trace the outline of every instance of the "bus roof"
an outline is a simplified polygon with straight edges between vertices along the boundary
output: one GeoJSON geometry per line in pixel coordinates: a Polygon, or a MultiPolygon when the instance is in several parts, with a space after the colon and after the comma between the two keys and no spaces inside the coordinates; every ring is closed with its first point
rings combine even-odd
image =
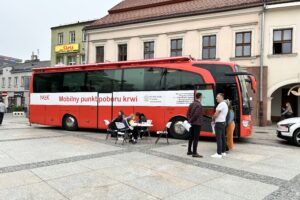
{"type": "Polygon", "coordinates": [[[234,66],[234,63],[230,62],[210,61],[196,61],[192,59],[194,58],[188,57],[172,57],[168,58],[153,59],[143,60],[126,61],[116,62],[97,63],[93,64],[76,65],[64,66],[58,66],[48,67],[34,68],[33,71],[36,72],[60,72],[66,70],[78,70],[82,69],[87,70],[91,70],[96,67],[119,67],[135,65],[139,65],[158,64],[179,63],[183,62],[185,63],[189,62],[193,64],[214,64],[223,65],[234,66]]]}

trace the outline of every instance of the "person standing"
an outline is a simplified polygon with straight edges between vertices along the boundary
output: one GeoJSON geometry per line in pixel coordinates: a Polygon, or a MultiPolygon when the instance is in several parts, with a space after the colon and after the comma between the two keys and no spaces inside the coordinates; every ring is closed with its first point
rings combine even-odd
{"type": "Polygon", "coordinates": [[[227,101],[228,105],[228,110],[229,108],[227,120],[226,125],[227,123],[226,132],[226,141],[227,147],[229,151],[233,149],[234,145],[233,142],[233,138],[235,127],[235,116],[232,106],[231,102],[229,100],[227,101]]]}
{"type": "Polygon", "coordinates": [[[192,155],[192,157],[196,157],[201,158],[204,156],[198,154],[197,151],[198,144],[199,138],[199,134],[201,130],[201,127],[203,123],[203,117],[201,101],[202,95],[201,93],[197,93],[196,96],[195,101],[192,103],[190,105],[187,112],[187,117],[188,121],[191,125],[190,132],[190,136],[188,146],[188,150],[187,155],[192,155]],[[193,145],[193,152],[191,149],[193,145]]]}
{"type": "Polygon", "coordinates": [[[4,105],[2,98],[0,101],[0,125],[2,125],[3,117],[4,117],[5,107],[5,103],[4,105]]]}
{"type": "Polygon", "coordinates": [[[226,123],[226,117],[228,113],[228,108],[227,104],[224,100],[224,94],[220,93],[219,93],[216,98],[217,102],[219,103],[216,109],[216,111],[212,118],[212,119],[215,123],[215,128],[217,144],[217,153],[211,156],[211,157],[216,158],[221,158],[224,156],[226,156],[226,133],[225,135],[226,127],[225,129],[226,123]]]}

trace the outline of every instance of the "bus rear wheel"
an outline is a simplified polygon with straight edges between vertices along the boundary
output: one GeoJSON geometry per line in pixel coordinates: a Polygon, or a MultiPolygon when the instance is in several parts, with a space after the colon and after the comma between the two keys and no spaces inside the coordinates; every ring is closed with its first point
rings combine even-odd
{"type": "Polygon", "coordinates": [[[172,137],[178,139],[188,139],[189,137],[189,132],[185,130],[185,128],[181,125],[186,119],[182,117],[177,117],[173,119],[172,122],[169,132],[172,137]]]}
{"type": "Polygon", "coordinates": [[[63,119],[63,128],[68,131],[74,131],[78,129],[78,124],[76,118],[70,115],[66,115],[63,119]]]}

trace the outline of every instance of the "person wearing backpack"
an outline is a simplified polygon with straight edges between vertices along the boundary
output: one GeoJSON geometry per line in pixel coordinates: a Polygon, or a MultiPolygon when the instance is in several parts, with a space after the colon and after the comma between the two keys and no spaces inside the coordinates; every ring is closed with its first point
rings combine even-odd
{"type": "Polygon", "coordinates": [[[228,109],[228,114],[226,118],[226,138],[227,150],[229,151],[233,149],[234,145],[233,138],[235,127],[235,115],[234,111],[232,107],[232,103],[228,100],[227,99],[228,109]]]}

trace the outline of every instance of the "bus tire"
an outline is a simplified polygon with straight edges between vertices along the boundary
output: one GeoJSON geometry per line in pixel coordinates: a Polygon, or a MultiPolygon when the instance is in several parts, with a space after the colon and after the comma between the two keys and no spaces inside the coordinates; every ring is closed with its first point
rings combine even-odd
{"type": "Polygon", "coordinates": [[[300,146],[300,129],[297,129],[294,133],[293,138],[293,142],[296,146],[300,146]]]}
{"type": "Polygon", "coordinates": [[[77,121],[75,117],[71,115],[66,115],[65,117],[64,115],[63,122],[63,128],[68,131],[74,131],[78,129],[78,125],[77,121]]]}
{"type": "Polygon", "coordinates": [[[184,129],[184,128],[180,123],[180,122],[184,122],[186,119],[183,117],[178,117],[174,118],[171,122],[172,122],[169,132],[172,137],[178,139],[188,139],[190,134],[189,132],[184,129]]]}

